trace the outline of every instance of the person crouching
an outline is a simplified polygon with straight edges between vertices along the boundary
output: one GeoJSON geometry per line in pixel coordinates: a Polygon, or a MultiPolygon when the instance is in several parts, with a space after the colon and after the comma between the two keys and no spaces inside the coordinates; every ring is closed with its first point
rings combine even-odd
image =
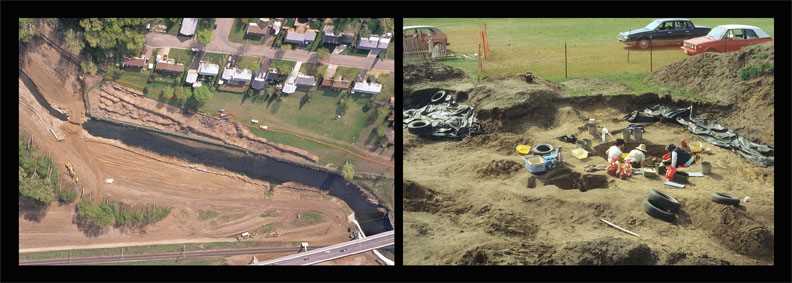
{"type": "Polygon", "coordinates": [[[673,180],[674,177],[678,168],[685,168],[691,166],[695,161],[695,157],[688,152],[682,149],[678,148],[673,144],[669,144],[666,148],[666,152],[663,156],[663,164],[666,164],[666,180],[669,181],[673,180]]]}

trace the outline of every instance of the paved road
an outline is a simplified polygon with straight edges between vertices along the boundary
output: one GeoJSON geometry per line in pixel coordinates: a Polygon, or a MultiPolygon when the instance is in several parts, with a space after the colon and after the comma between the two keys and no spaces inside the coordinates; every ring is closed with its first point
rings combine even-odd
{"type": "MultiPolygon", "coordinates": [[[[22,265],[84,265],[106,263],[131,262],[140,261],[172,260],[190,258],[202,258],[209,257],[243,255],[250,255],[268,253],[298,252],[300,247],[260,247],[258,248],[244,248],[216,250],[189,251],[185,252],[173,252],[153,254],[131,255],[79,257],[67,259],[61,258],[19,262],[22,265]]],[[[320,250],[323,246],[314,248],[320,250]]]]}
{"type": "Polygon", "coordinates": [[[394,230],[338,244],[283,257],[272,260],[258,262],[250,265],[311,265],[335,259],[365,252],[392,245],[394,244],[394,230]]]}
{"type": "MultiPolygon", "coordinates": [[[[213,39],[205,48],[207,52],[251,56],[255,56],[313,63],[319,62],[323,64],[331,64],[368,70],[372,68],[392,72],[394,71],[394,64],[393,60],[378,60],[371,58],[355,56],[332,54],[326,59],[320,61],[316,53],[303,50],[291,50],[275,49],[259,45],[231,42],[228,38],[234,23],[234,19],[228,18],[217,18],[215,22],[217,24],[217,28],[214,33],[213,39]]],[[[151,48],[197,48],[201,46],[196,40],[179,37],[170,34],[150,32],[145,35],[145,45],[151,48]]]]}

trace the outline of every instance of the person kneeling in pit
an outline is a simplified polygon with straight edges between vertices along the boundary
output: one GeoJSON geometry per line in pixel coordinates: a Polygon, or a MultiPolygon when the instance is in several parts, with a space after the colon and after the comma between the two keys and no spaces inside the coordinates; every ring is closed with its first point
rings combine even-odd
{"type": "Polygon", "coordinates": [[[639,168],[643,167],[643,164],[645,160],[646,148],[645,144],[640,144],[638,147],[629,152],[629,153],[626,159],[625,159],[627,163],[628,163],[633,167],[639,168]]]}
{"type": "Polygon", "coordinates": [[[666,164],[666,180],[669,181],[673,180],[674,177],[678,168],[685,168],[691,166],[695,161],[695,157],[686,151],[682,149],[678,148],[673,144],[669,144],[666,148],[666,152],[663,156],[663,164],[666,164]]]}
{"type": "Polygon", "coordinates": [[[606,153],[609,163],[607,171],[611,176],[618,177],[623,179],[632,175],[632,166],[628,163],[630,162],[626,162],[622,155],[622,150],[624,146],[624,139],[617,139],[615,144],[608,149],[606,153]]]}

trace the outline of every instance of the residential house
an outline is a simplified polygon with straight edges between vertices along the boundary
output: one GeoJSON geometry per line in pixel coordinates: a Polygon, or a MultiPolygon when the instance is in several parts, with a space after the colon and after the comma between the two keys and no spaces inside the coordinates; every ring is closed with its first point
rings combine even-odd
{"type": "Polygon", "coordinates": [[[357,48],[367,50],[383,50],[388,48],[391,39],[391,35],[392,34],[388,33],[380,36],[376,35],[371,35],[367,37],[361,37],[358,42],[357,48]]]}
{"type": "Polygon", "coordinates": [[[340,77],[335,77],[337,78],[327,78],[323,79],[321,86],[331,88],[342,90],[351,88],[353,81],[349,79],[340,77]]]}
{"type": "Polygon", "coordinates": [[[284,42],[287,43],[296,44],[300,46],[304,46],[308,45],[315,40],[317,34],[315,30],[309,30],[304,33],[297,33],[294,29],[290,29],[287,33],[284,42]]]}
{"type": "Polygon", "coordinates": [[[315,77],[313,76],[298,74],[294,82],[298,89],[305,90],[309,89],[317,85],[317,81],[315,77]]]}
{"type": "Polygon", "coordinates": [[[222,79],[225,81],[224,84],[239,86],[243,86],[251,82],[252,76],[252,71],[248,69],[228,68],[223,70],[222,79]]]}
{"type": "Polygon", "coordinates": [[[183,18],[181,28],[179,33],[186,36],[192,36],[194,35],[197,28],[199,18],[183,18]]]}
{"type": "Polygon", "coordinates": [[[130,58],[128,57],[124,59],[122,66],[122,67],[126,69],[132,69],[139,70],[146,67],[147,60],[145,57],[139,58],[130,58]]]}
{"type": "Polygon", "coordinates": [[[184,65],[182,64],[176,64],[168,63],[164,61],[163,61],[156,63],[156,71],[157,71],[164,74],[173,75],[178,75],[184,72],[184,65]]]}
{"type": "Polygon", "coordinates": [[[351,92],[353,94],[357,93],[370,94],[376,95],[380,93],[382,88],[382,84],[380,84],[373,82],[358,81],[357,83],[356,81],[351,92]]]}
{"type": "Polygon", "coordinates": [[[218,75],[219,73],[219,65],[205,62],[200,62],[199,65],[198,71],[198,75],[203,76],[209,76],[213,77],[218,75]]]}
{"type": "Polygon", "coordinates": [[[257,73],[252,82],[251,87],[256,90],[260,90],[265,88],[267,84],[268,80],[268,72],[271,62],[268,58],[263,58],[261,63],[260,68],[257,73]]]}
{"type": "Polygon", "coordinates": [[[268,81],[278,83],[280,83],[287,79],[287,74],[279,73],[277,69],[275,68],[269,68],[266,76],[268,81]]]}
{"type": "Polygon", "coordinates": [[[258,38],[266,36],[270,33],[269,29],[270,27],[266,23],[260,22],[258,23],[248,23],[246,30],[246,34],[245,35],[249,37],[254,37],[258,38]]]}
{"type": "Polygon", "coordinates": [[[185,82],[192,85],[196,83],[198,78],[198,71],[194,69],[189,69],[187,75],[185,79],[185,82]]]}
{"type": "Polygon", "coordinates": [[[328,45],[347,44],[352,44],[354,40],[355,34],[351,32],[347,32],[335,33],[333,25],[325,25],[323,29],[323,43],[328,45]]]}

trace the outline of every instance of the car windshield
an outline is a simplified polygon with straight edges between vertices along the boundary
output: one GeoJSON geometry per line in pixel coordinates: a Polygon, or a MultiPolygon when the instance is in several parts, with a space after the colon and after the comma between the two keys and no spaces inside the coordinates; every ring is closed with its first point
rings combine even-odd
{"type": "Polygon", "coordinates": [[[659,25],[663,23],[664,22],[660,20],[656,20],[652,22],[648,24],[648,25],[644,27],[649,30],[655,30],[659,25]]]}
{"type": "Polygon", "coordinates": [[[727,28],[720,26],[719,26],[710,30],[710,32],[705,36],[711,37],[717,39],[722,39],[724,35],[728,30],[727,28]]]}

